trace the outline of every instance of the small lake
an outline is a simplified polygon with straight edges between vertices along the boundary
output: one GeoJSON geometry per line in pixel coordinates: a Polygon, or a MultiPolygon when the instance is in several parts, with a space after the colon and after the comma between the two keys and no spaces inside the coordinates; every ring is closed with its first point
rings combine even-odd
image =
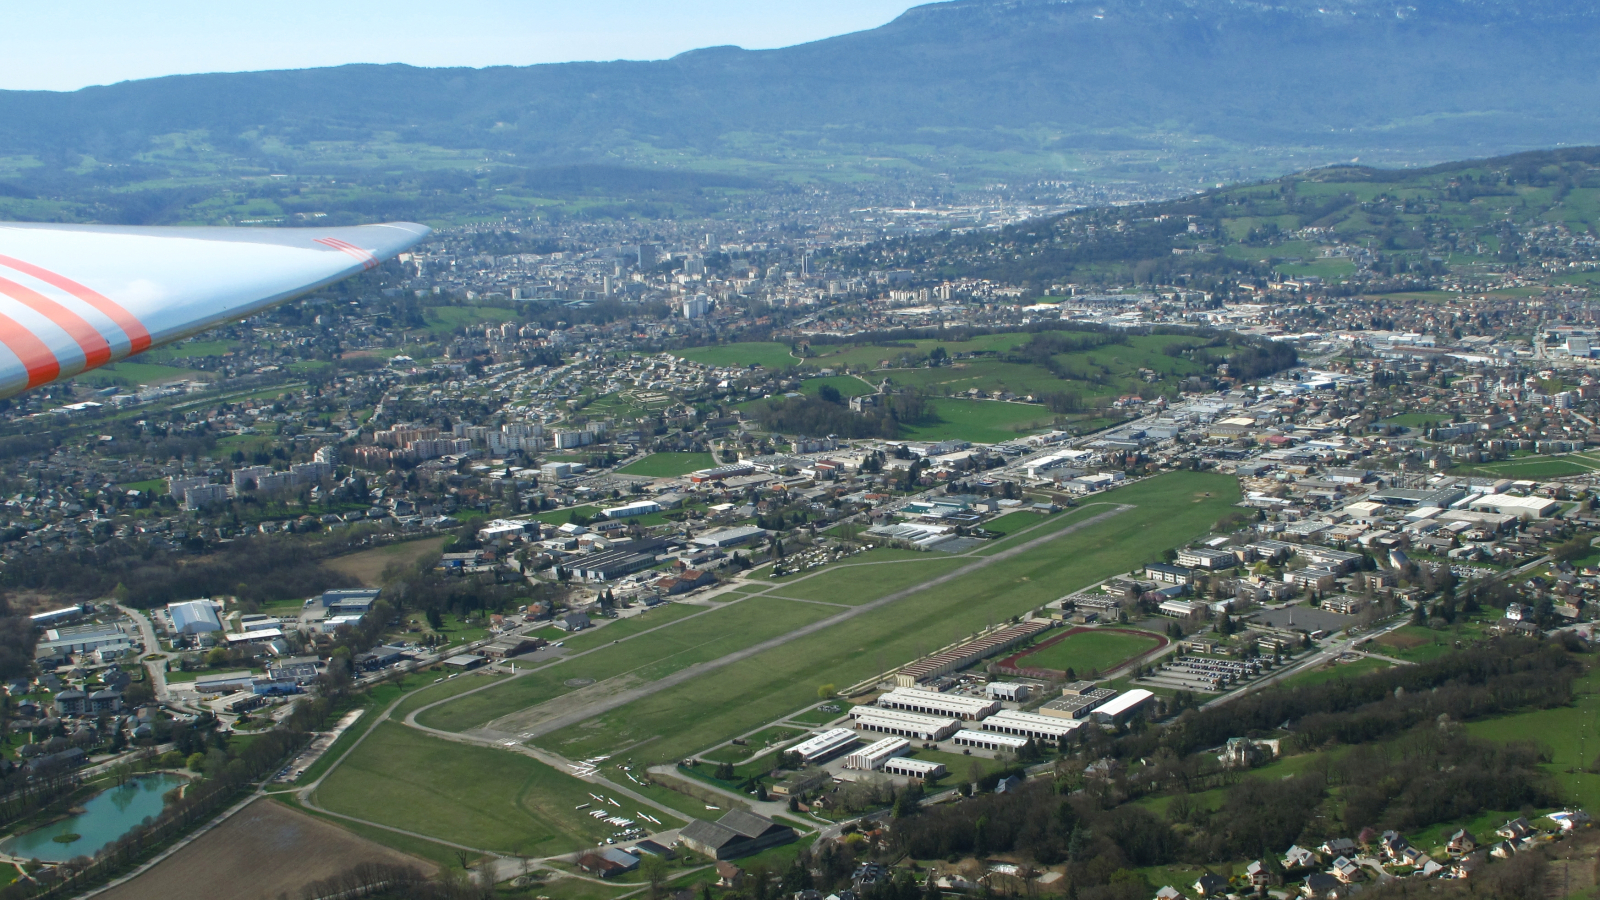
{"type": "Polygon", "coordinates": [[[57,862],[81,856],[93,856],[97,851],[113,842],[147,818],[157,816],[164,807],[164,794],[188,780],[168,773],[136,777],[120,787],[113,787],[93,796],[82,805],[84,812],[32,831],[0,841],[0,850],[15,857],[57,862]],[[76,840],[66,843],[55,840],[57,835],[79,834],[76,840]]]}

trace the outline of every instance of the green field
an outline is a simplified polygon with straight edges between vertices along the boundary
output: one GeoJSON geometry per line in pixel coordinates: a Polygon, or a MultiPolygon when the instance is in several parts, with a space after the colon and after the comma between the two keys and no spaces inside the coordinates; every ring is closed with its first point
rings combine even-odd
{"type": "Polygon", "coordinates": [[[563,509],[546,511],[535,514],[529,518],[545,523],[558,526],[569,522],[572,515],[576,514],[592,518],[600,512],[600,507],[589,505],[584,505],[563,509]]]}
{"type": "Polygon", "coordinates": [[[711,453],[675,452],[658,452],[616,470],[621,474],[635,475],[659,478],[667,478],[680,476],[702,469],[714,467],[716,463],[711,453]]]}
{"type": "Polygon", "coordinates": [[[788,345],[771,342],[744,342],[674,351],[674,355],[709,366],[722,367],[747,367],[756,365],[769,369],[784,369],[798,365],[799,361],[792,356],[788,345]]]}
{"type": "Polygon", "coordinates": [[[1549,749],[1548,762],[1542,766],[1558,783],[1566,795],[1565,800],[1587,809],[1600,808],[1600,775],[1584,771],[1594,766],[1596,756],[1600,754],[1600,683],[1600,670],[1592,670],[1574,683],[1575,702],[1568,706],[1539,710],[1466,724],[1468,731],[1476,736],[1501,741],[1522,741],[1533,740],[1549,749]]]}
{"type": "MultiPolygon", "coordinates": [[[[645,741],[635,753],[654,762],[678,759],[814,702],[819,684],[849,685],[1108,576],[1158,558],[1161,551],[1206,531],[1239,498],[1236,480],[1216,475],[1174,472],[1115,492],[1115,502],[1137,506],[1108,520],[824,630],[687,681],[578,725],[544,736],[537,743],[571,758],[584,758],[645,741]]],[[[442,708],[456,727],[469,727],[490,718],[482,711],[458,711],[442,708]]],[[[1073,521],[1064,515],[1050,524],[1052,531],[1073,521]]],[[[512,691],[508,686],[485,694],[512,691]]]]}
{"type": "Polygon", "coordinates": [[[983,524],[983,528],[987,531],[1001,535],[1009,535],[1020,530],[1044,521],[1045,517],[1039,513],[1026,510],[1018,510],[1004,514],[983,524]]]}
{"type": "Polygon", "coordinates": [[[755,597],[711,609],[703,615],[687,618],[672,626],[612,645],[601,633],[599,649],[510,680],[494,688],[423,712],[418,719],[421,724],[443,730],[460,731],[574,691],[567,680],[623,678],[630,684],[653,681],[693,664],[716,658],[839,612],[834,607],[755,597]]]}
{"type": "Polygon", "coordinates": [[[1159,639],[1123,633],[1096,630],[1073,634],[1052,645],[1020,659],[1018,665],[1065,671],[1070,668],[1080,675],[1110,671],[1130,659],[1159,645],[1159,639]]]}
{"type": "Polygon", "coordinates": [[[906,440],[934,441],[959,439],[982,443],[1001,443],[1037,431],[1049,428],[1056,417],[1044,406],[1030,404],[950,398],[937,398],[930,403],[934,411],[932,418],[910,425],[902,424],[900,436],[906,440]]]}
{"type": "Polygon", "coordinates": [[[562,641],[567,648],[575,652],[599,646],[706,611],[703,607],[674,603],[666,603],[637,615],[608,622],[601,627],[590,628],[565,637],[553,638],[562,641]]]}
{"type": "Polygon", "coordinates": [[[832,386],[842,397],[851,397],[874,393],[875,388],[858,378],[848,375],[832,376],[806,379],[801,382],[800,391],[809,396],[816,396],[824,386],[832,386]]]}
{"type": "Polygon", "coordinates": [[[1569,456],[1557,458],[1539,457],[1509,460],[1464,467],[1463,471],[1469,470],[1474,473],[1503,478],[1522,479],[1533,479],[1552,478],[1583,474],[1594,471],[1600,466],[1578,457],[1569,456]]]}
{"type": "Polygon", "coordinates": [[[512,310],[492,307],[468,306],[466,307],[432,307],[427,310],[427,331],[437,335],[447,335],[462,327],[492,322],[499,323],[513,320],[517,317],[512,310]]]}
{"type": "Polygon", "coordinates": [[[75,375],[70,381],[101,387],[113,385],[128,386],[150,385],[165,382],[198,378],[203,380],[207,377],[193,370],[141,362],[131,362],[127,360],[75,375]]]}
{"type": "Polygon", "coordinates": [[[1420,428],[1430,425],[1447,424],[1450,419],[1449,413],[1422,413],[1404,413],[1388,417],[1382,421],[1386,424],[1415,428],[1420,428]]]}
{"type": "MultiPolygon", "coordinates": [[[[313,799],[322,807],[335,812],[484,849],[530,856],[554,855],[587,847],[616,829],[573,808],[591,801],[588,784],[520,754],[461,744],[436,738],[388,721],[380,725],[324,782],[313,799]]],[[[637,802],[625,801],[620,813],[636,819],[637,802]]]]}
{"type": "Polygon", "coordinates": [[[1280,684],[1285,687],[1297,687],[1315,685],[1338,679],[1351,678],[1377,671],[1387,670],[1394,665],[1384,660],[1364,658],[1348,663],[1336,663],[1297,673],[1283,680],[1280,684]]]}
{"type": "Polygon", "coordinates": [[[918,554],[919,558],[885,563],[870,562],[861,564],[847,563],[837,564],[810,578],[791,583],[781,583],[770,595],[854,606],[952,571],[971,561],[941,554],[918,554]]]}

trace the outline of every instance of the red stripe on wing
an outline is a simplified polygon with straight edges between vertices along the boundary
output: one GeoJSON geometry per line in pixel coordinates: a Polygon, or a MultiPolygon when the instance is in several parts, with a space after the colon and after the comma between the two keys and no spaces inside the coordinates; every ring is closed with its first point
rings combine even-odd
{"type": "Polygon", "coordinates": [[[0,277],[0,293],[11,298],[45,316],[62,329],[78,344],[85,357],[85,369],[91,369],[105,364],[111,357],[111,349],[108,341],[91,323],[61,304],[25,286],[0,277]]]}
{"type": "Polygon", "coordinates": [[[13,352],[23,364],[29,376],[27,387],[31,388],[54,381],[60,375],[61,366],[54,354],[44,342],[14,319],[0,313],[0,342],[13,352]]]}
{"type": "Polygon", "coordinates": [[[135,355],[149,348],[151,344],[151,336],[141,321],[122,306],[99,293],[75,281],[27,262],[0,255],[0,265],[26,274],[68,293],[107,316],[121,328],[128,338],[130,345],[129,355],[135,355]]]}

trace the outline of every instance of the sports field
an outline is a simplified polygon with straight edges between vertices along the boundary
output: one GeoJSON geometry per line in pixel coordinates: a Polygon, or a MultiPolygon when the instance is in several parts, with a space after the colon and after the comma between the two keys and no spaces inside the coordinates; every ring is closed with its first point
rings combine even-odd
{"type": "Polygon", "coordinates": [[[720,367],[745,367],[757,365],[770,369],[783,369],[799,365],[800,361],[792,356],[788,345],[772,342],[743,342],[673,351],[676,356],[706,365],[720,367]]]}
{"type": "MultiPolygon", "coordinates": [[[[317,805],[334,812],[483,849],[529,856],[550,856],[591,846],[616,829],[574,808],[592,802],[589,785],[526,756],[436,738],[393,722],[382,723],[327,779],[312,798],[317,805]]],[[[637,820],[638,803],[619,797],[618,814],[637,820]]],[[[647,811],[659,818],[665,815],[652,808],[647,811]]]]}
{"type": "MultiPolygon", "coordinates": [[[[1239,498],[1236,480],[1211,474],[1172,473],[1118,491],[1106,499],[1136,506],[1092,526],[855,617],[839,625],[723,667],[615,709],[592,720],[545,735],[535,742],[571,758],[586,758],[637,744],[635,758],[664,761],[680,758],[814,702],[819,684],[849,685],[1108,576],[1158,558],[1161,551],[1206,531],[1239,498]]],[[[482,711],[467,715],[447,712],[459,728],[483,721],[482,711]]],[[[1060,517],[1049,526],[1051,531],[1071,525],[1070,517],[1060,517]]]]}
{"type": "Polygon", "coordinates": [[[1110,671],[1125,662],[1160,645],[1161,641],[1154,636],[1146,636],[1111,630],[1090,630],[1071,634],[1038,650],[1020,655],[1014,665],[1064,671],[1070,669],[1081,675],[1110,671]]]}
{"type": "Polygon", "coordinates": [[[616,470],[621,474],[663,478],[675,477],[715,466],[715,461],[711,453],[675,452],[658,452],[616,470]]]}

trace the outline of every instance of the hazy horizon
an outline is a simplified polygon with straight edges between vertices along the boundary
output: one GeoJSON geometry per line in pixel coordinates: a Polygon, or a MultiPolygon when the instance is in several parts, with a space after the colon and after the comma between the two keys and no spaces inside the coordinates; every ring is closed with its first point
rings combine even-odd
{"type": "Polygon", "coordinates": [[[70,91],[96,85],[183,74],[313,68],[359,63],[402,63],[426,67],[524,65],[565,62],[664,58],[698,48],[730,44],[753,49],[788,46],[882,25],[918,3],[907,0],[818,0],[751,5],[723,0],[703,0],[671,7],[634,0],[603,0],[581,5],[537,1],[467,0],[441,14],[439,5],[410,0],[381,3],[359,0],[334,5],[284,0],[266,8],[243,9],[185,0],[163,0],[137,5],[90,1],[18,8],[10,13],[9,40],[0,41],[0,90],[70,91]]]}

